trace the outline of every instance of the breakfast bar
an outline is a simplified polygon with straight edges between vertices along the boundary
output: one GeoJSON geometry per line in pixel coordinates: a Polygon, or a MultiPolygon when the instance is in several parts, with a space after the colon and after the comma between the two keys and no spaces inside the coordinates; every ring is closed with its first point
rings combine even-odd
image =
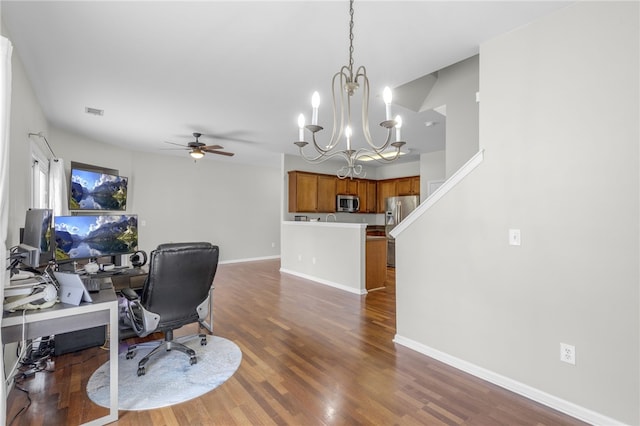
{"type": "Polygon", "coordinates": [[[383,288],[386,276],[386,238],[382,236],[366,236],[367,225],[358,223],[291,221],[283,221],[282,226],[282,240],[281,271],[357,294],[366,294],[368,290],[383,288]]]}

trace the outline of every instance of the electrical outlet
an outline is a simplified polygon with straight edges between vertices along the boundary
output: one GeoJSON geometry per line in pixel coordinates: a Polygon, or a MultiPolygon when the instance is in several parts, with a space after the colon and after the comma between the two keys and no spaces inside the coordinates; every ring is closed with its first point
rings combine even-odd
{"type": "Polygon", "coordinates": [[[576,364],[576,355],[575,346],[564,343],[560,343],[560,361],[568,363],[574,365],[576,364]]]}

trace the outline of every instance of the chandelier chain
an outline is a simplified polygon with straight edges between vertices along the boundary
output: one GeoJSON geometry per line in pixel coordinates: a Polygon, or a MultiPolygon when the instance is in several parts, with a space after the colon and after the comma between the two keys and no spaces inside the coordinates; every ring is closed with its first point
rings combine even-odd
{"type": "Polygon", "coordinates": [[[353,43],[354,37],[353,33],[354,23],[354,15],[353,0],[350,0],[350,17],[349,38],[350,42],[349,53],[349,69],[352,74],[353,72],[353,66],[354,62],[353,58],[354,48],[353,43]]]}

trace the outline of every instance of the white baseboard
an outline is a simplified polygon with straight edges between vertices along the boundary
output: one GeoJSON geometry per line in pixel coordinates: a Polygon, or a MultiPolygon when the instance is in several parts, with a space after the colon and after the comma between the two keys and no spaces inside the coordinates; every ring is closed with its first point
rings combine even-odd
{"type": "Polygon", "coordinates": [[[281,268],[280,272],[289,274],[325,285],[329,286],[345,291],[355,294],[362,295],[367,294],[367,291],[365,290],[360,291],[354,288],[350,287],[327,280],[294,271],[281,268]]]}
{"type": "Polygon", "coordinates": [[[281,255],[273,255],[275,256],[270,256],[251,258],[237,259],[221,261],[220,260],[219,264],[227,264],[238,263],[255,261],[268,260],[279,259],[281,255]]]}
{"type": "Polygon", "coordinates": [[[463,371],[525,397],[573,417],[591,424],[596,425],[616,426],[625,424],[616,420],[547,393],[499,374],[445,353],[415,341],[396,334],[393,340],[394,342],[442,362],[455,368],[463,371]]]}

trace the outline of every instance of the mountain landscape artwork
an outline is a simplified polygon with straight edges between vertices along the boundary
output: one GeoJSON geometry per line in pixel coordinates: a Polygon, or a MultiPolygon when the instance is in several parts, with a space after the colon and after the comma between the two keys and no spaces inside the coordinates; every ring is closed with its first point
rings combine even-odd
{"type": "Polygon", "coordinates": [[[72,169],[71,176],[69,203],[69,210],[126,210],[127,190],[128,180],[126,177],[97,172],[88,170],[76,169],[72,169]]]}

